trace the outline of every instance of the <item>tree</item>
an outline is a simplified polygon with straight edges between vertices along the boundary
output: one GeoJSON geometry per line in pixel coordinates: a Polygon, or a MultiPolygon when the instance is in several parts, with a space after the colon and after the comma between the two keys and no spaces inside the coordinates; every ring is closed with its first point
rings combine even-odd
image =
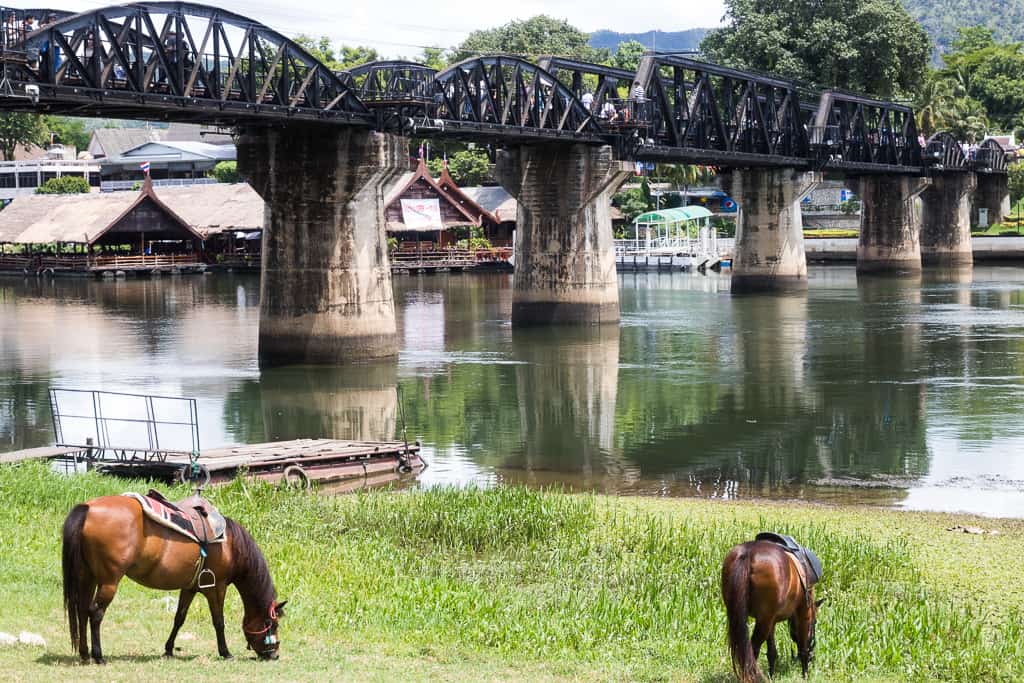
{"type": "Polygon", "coordinates": [[[525,20],[515,20],[496,28],[474,31],[453,51],[452,63],[483,54],[508,53],[520,55],[532,60],[544,55],[555,55],[602,63],[610,57],[608,50],[592,48],[589,44],[589,34],[579,30],[566,21],[540,14],[525,20]]]}
{"type": "MultiPolygon", "coordinates": [[[[448,170],[454,181],[461,187],[475,186],[492,179],[490,163],[488,156],[480,150],[466,150],[454,152],[448,159],[448,170]]],[[[428,168],[434,177],[440,176],[444,163],[443,159],[435,157],[428,162],[428,168]]]]}
{"type": "Polygon", "coordinates": [[[221,161],[214,166],[209,172],[209,176],[215,178],[218,183],[235,183],[239,182],[239,178],[236,161],[221,161]]]}
{"type": "Polygon", "coordinates": [[[640,61],[646,50],[645,46],[641,43],[635,40],[632,40],[619,43],[614,54],[611,59],[611,65],[617,68],[636,71],[639,66],[640,61]]]}
{"type": "Polygon", "coordinates": [[[84,122],[80,119],[60,116],[46,116],[43,121],[46,128],[53,137],[54,141],[66,146],[73,146],[78,151],[83,151],[87,149],[91,138],[91,133],[86,130],[84,122]]]}
{"type": "Polygon", "coordinates": [[[43,146],[47,141],[47,136],[43,121],[39,115],[30,113],[1,113],[0,118],[0,147],[5,161],[14,161],[17,147],[43,146]]]}
{"type": "Polygon", "coordinates": [[[997,43],[991,30],[982,27],[960,29],[959,37],[953,44],[953,51],[944,56],[944,66],[940,74],[948,79],[955,79],[963,88],[965,95],[980,103],[992,124],[1001,130],[1010,131],[1024,122],[1024,58],[1024,46],[1020,43],[997,43]]]}
{"type": "Polygon", "coordinates": [[[613,204],[618,207],[627,223],[632,223],[637,216],[653,209],[648,181],[645,177],[641,182],[642,186],[621,191],[613,197],[613,204]]]}
{"type": "Polygon", "coordinates": [[[88,193],[91,191],[88,181],[84,177],[78,176],[63,176],[56,178],[51,178],[36,188],[35,194],[65,194],[88,193]]]}
{"type": "Polygon", "coordinates": [[[1008,181],[1011,204],[1015,206],[1024,196],[1024,161],[1008,165],[1008,181]]]}
{"type": "Polygon", "coordinates": [[[323,36],[317,39],[301,34],[294,38],[295,42],[323,64],[333,71],[346,71],[365,63],[378,60],[380,56],[375,49],[364,46],[351,47],[342,45],[339,50],[335,50],[329,37],[323,36]]]}
{"type": "Polygon", "coordinates": [[[708,33],[701,47],[711,60],[730,66],[766,71],[819,85],[865,92],[880,97],[890,98],[913,92],[924,78],[931,47],[929,39],[922,27],[910,17],[898,0],[819,0],[815,2],[779,2],[772,0],[725,0],[727,25],[708,33]]]}
{"type": "Polygon", "coordinates": [[[446,67],[447,63],[445,56],[445,50],[437,47],[425,47],[422,55],[419,60],[422,64],[438,71],[442,70],[446,67]]]}

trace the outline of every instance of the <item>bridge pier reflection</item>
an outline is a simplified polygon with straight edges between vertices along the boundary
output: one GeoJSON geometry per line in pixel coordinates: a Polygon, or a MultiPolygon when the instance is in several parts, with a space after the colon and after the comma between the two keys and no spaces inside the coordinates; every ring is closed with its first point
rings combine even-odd
{"type": "Polygon", "coordinates": [[[519,325],[616,323],[619,319],[618,288],[610,210],[612,196],[633,171],[632,165],[614,160],[612,148],[577,145],[520,146],[498,154],[497,176],[503,187],[519,201],[513,287],[512,325],[519,325]]]}
{"type": "Polygon", "coordinates": [[[295,122],[284,129],[245,128],[238,144],[239,171],[266,201],[260,303],[259,354],[261,367],[288,364],[334,364],[398,354],[391,278],[384,231],[384,196],[389,185],[407,166],[407,142],[401,137],[348,127],[329,128],[295,122]]]}
{"type": "Polygon", "coordinates": [[[920,244],[921,214],[916,205],[916,199],[929,186],[929,179],[902,175],[860,176],[858,194],[862,202],[860,234],[857,252],[857,273],[886,273],[917,272],[921,270],[921,248],[920,244]]]}
{"type": "Polygon", "coordinates": [[[970,196],[976,186],[976,176],[972,173],[938,173],[933,176],[931,185],[921,194],[922,204],[922,219],[920,239],[921,260],[923,265],[935,265],[950,268],[973,268],[973,255],[971,243],[970,196]]]}
{"type": "Polygon", "coordinates": [[[513,357],[522,364],[516,366],[516,384],[522,433],[521,462],[516,458],[506,462],[506,467],[525,470],[528,479],[535,470],[553,469],[565,473],[580,473],[585,486],[606,476],[608,468],[616,469],[613,452],[619,369],[620,331],[617,326],[595,326],[590,328],[559,331],[556,337],[550,330],[520,330],[512,336],[513,357]]]}
{"type": "Polygon", "coordinates": [[[800,202],[820,180],[820,175],[783,168],[749,168],[728,171],[722,174],[723,189],[739,203],[739,210],[732,270],[732,292],[798,290],[807,288],[807,269],[800,202]]]}
{"type": "Polygon", "coordinates": [[[267,440],[288,440],[300,438],[329,438],[346,440],[383,441],[395,439],[398,421],[397,380],[397,361],[379,361],[371,363],[327,368],[294,367],[277,369],[263,373],[259,387],[266,436],[267,440]]]}

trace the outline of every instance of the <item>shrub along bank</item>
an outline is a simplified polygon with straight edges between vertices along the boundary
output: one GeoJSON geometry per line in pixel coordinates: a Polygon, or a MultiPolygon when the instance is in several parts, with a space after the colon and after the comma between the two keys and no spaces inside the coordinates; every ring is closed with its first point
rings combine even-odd
{"type": "MultiPolygon", "coordinates": [[[[237,659],[219,661],[205,601],[197,599],[179,641],[182,656],[170,661],[159,657],[173,618],[173,594],[147,590],[125,580],[103,623],[108,667],[79,666],[69,646],[61,608],[59,528],[73,504],[100,495],[147,489],[148,484],[87,475],[64,478],[37,464],[0,467],[0,631],[40,633],[47,647],[0,647],[0,664],[8,680],[129,680],[247,680],[268,674],[286,680],[730,680],[719,586],[720,564],[729,547],[766,528],[792,534],[818,552],[826,569],[812,680],[1020,680],[1024,675],[1024,600],[1019,561],[1024,522],[977,520],[860,508],[603,497],[513,488],[379,492],[328,498],[239,481],[209,493],[221,510],[247,526],[267,554],[280,597],[290,600],[282,630],[282,658],[274,664],[256,663],[244,649],[240,628],[240,602],[232,589],[228,602],[228,641],[237,659]],[[944,530],[957,522],[1000,529],[1000,535],[968,535],[944,530]]],[[[792,648],[784,626],[778,631],[783,679],[799,680],[799,665],[788,658],[792,648]]],[[[169,497],[183,497],[188,491],[162,488],[169,497]]]]}

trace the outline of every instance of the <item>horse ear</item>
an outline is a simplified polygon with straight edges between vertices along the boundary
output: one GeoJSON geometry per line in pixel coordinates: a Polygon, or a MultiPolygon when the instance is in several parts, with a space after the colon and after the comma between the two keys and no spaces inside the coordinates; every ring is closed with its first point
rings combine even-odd
{"type": "Polygon", "coordinates": [[[279,603],[276,603],[275,607],[278,617],[284,617],[284,607],[288,601],[284,600],[279,603]]]}
{"type": "Polygon", "coordinates": [[[815,602],[815,607],[817,608],[821,606],[826,600],[828,598],[823,597],[815,602]]]}

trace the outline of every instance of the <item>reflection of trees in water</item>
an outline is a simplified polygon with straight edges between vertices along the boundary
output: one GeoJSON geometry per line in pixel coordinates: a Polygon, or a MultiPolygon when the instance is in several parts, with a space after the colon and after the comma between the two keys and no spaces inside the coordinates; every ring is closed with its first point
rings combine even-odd
{"type": "Polygon", "coordinates": [[[929,401],[936,412],[957,416],[958,437],[964,440],[990,441],[1001,436],[1019,436],[1019,425],[1005,419],[1008,414],[1018,415],[1024,412],[1024,394],[1019,377],[1024,376],[1024,339],[1020,338],[1019,331],[1024,321],[1024,291],[1018,289],[972,290],[972,274],[943,273],[941,278],[933,277],[926,295],[930,306],[941,312],[925,318],[922,327],[929,364],[928,373],[932,380],[929,386],[929,401]]]}
{"type": "Polygon", "coordinates": [[[50,379],[23,373],[16,364],[0,370],[0,386],[5,386],[0,396],[0,451],[10,451],[49,445],[53,443],[53,430],[49,398],[50,379]]]}
{"type": "Polygon", "coordinates": [[[699,378],[693,385],[680,385],[679,379],[641,371],[642,382],[624,381],[620,390],[619,415],[645,414],[646,420],[622,422],[623,457],[638,463],[646,476],[695,477],[709,483],[738,482],[751,489],[772,490],[792,482],[833,476],[875,473],[918,475],[927,471],[922,388],[905,373],[917,363],[919,331],[912,325],[874,326],[871,320],[906,314],[900,292],[876,295],[871,284],[858,302],[809,304],[805,296],[734,297],[735,341],[721,352],[734,355],[709,360],[704,373],[722,372],[724,382],[716,385],[713,375],[699,378]],[[729,384],[731,365],[737,372],[737,379],[729,384]],[[815,308],[810,325],[808,307],[815,308]]]}

